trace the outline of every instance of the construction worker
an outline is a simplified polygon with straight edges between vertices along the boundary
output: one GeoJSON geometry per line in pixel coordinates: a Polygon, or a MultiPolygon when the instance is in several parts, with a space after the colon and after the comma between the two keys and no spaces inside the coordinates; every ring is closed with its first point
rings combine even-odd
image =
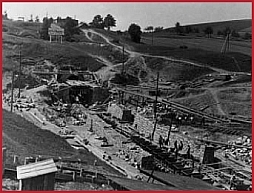
{"type": "Polygon", "coordinates": [[[201,173],[202,167],[201,161],[200,163],[199,161],[198,167],[199,168],[197,168],[199,173],[201,173]]]}
{"type": "Polygon", "coordinates": [[[180,152],[183,148],[183,143],[181,139],[180,144],[178,149],[179,149],[180,152]]]}
{"type": "Polygon", "coordinates": [[[174,143],[174,148],[178,150],[178,143],[176,139],[174,143]]]}

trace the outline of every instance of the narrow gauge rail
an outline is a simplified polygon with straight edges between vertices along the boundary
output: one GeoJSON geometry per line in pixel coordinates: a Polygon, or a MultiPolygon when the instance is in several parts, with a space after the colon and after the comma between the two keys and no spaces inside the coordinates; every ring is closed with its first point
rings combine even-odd
{"type": "MultiPolygon", "coordinates": [[[[207,114],[201,111],[196,110],[182,105],[174,102],[168,101],[164,99],[159,97],[158,99],[158,103],[164,104],[166,106],[170,106],[168,107],[190,114],[195,115],[201,118],[205,118],[206,119],[212,123],[211,125],[205,125],[204,128],[205,129],[211,132],[220,132],[225,134],[236,135],[241,135],[251,133],[251,127],[250,123],[247,121],[241,120],[241,127],[245,127],[247,128],[245,129],[237,127],[238,128],[232,127],[231,128],[230,123],[238,122],[234,120],[235,119],[225,117],[221,117],[214,115],[207,114]],[[213,123],[214,123],[218,123],[221,125],[217,125],[215,127],[213,123]]],[[[115,88],[118,90],[119,94],[119,98],[120,102],[123,102],[124,98],[124,93],[127,94],[137,97],[136,101],[137,100],[135,105],[140,106],[139,104],[143,103],[138,100],[144,101],[144,99],[151,101],[155,101],[154,97],[147,95],[130,91],[120,88],[115,88]]]]}

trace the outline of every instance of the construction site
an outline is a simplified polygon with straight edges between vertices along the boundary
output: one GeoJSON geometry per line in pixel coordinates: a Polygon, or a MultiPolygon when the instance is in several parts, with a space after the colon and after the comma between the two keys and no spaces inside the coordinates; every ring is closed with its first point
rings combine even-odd
{"type": "MultiPolygon", "coordinates": [[[[148,54],[135,51],[126,42],[114,43],[114,39],[98,30],[80,28],[86,41],[77,43],[55,42],[36,41],[46,48],[45,54],[52,53],[56,55],[54,59],[43,56],[33,56],[20,49],[19,55],[13,56],[17,62],[17,70],[9,71],[4,68],[3,81],[3,190],[172,190],[252,190],[252,132],[251,109],[251,73],[247,70],[241,70],[241,62],[237,63],[239,70],[231,71],[186,60],[148,54]],[[104,65],[96,70],[83,68],[81,62],[70,61],[67,65],[55,59],[60,56],[57,47],[74,49],[75,44],[100,50],[101,55],[88,54],[104,65]],[[157,70],[161,64],[172,68],[172,74],[157,70]],[[110,49],[112,60],[102,54],[110,49]],[[39,146],[49,150],[33,150],[33,144],[35,149],[39,146]],[[193,73],[193,78],[187,73],[193,73]],[[23,140],[21,136],[28,135],[23,140]],[[199,75],[195,78],[195,71],[199,75]],[[187,71],[182,72],[186,66],[187,71]]],[[[3,33],[3,52],[8,60],[9,48],[22,38],[12,34],[9,26],[9,31],[3,33]]],[[[23,44],[29,44],[29,36],[22,39],[23,44]]],[[[229,42],[224,42],[223,52],[229,52],[225,46],[229,42]]],[[[16,52],[21,48],[15,46],[16,52]]],[[[5,27],[9,25],[6,21],[5,27]]]]}

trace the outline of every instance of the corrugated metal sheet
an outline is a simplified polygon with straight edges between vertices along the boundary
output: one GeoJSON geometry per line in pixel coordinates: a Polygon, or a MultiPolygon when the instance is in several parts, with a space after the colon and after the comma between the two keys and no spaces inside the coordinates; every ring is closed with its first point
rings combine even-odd
{"type": "Polygon", "coordinates": [[[19,166],[17,166],[17,179],[25,179],[34,177],[51,173],[56,172],[57,172],[57,169],[56,164],[55,164],[53,159],[50,159],[46,160],[38,162],[25,165],[19,166]]]}

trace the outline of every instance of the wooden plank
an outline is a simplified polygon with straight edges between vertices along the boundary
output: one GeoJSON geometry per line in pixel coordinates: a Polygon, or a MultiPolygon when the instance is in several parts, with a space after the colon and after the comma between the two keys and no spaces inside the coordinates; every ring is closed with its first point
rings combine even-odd
{"type": "Polygon", "coordinates": [[[47,174],[51,173],[55,173],[55,168],[49,167],[51,168],[44,168],[43,170],[39,171],[35,171],[27,173],[20,174],[18,175],[19,179],[25,179],[38,176],[47,174]]]}
{"type": "Polygon", "coordinates": [[[56,164],[55,164],[53,159],[49,159],[49,160],[42,161],[25,165],[17,167],[17,179],[22,179],[34,177],[45,174],[57,172],[57,169],[56,164]]]}
{"type": "Polygon", "coordinates": [[[32,163],[25,165],[20,166],[16,167],[19,168],[21,170],[28,168],[33,168],[38,166],[38,167],[42,165],[49,164],[54,162],[53,159],[47,159],[49,160],[45,160],[38,162],[32,163]]]}
{"type": "Polygon", "coordinates": [[[30,167],[16,170],[20,173],[19,174],[29,173],[30,172],[39,171],[45,169],[52,168],[56,167],[55,163],[52,163],[48,164],[40,165],[39,167],[35,166],[36,167],[30,167]]]}

